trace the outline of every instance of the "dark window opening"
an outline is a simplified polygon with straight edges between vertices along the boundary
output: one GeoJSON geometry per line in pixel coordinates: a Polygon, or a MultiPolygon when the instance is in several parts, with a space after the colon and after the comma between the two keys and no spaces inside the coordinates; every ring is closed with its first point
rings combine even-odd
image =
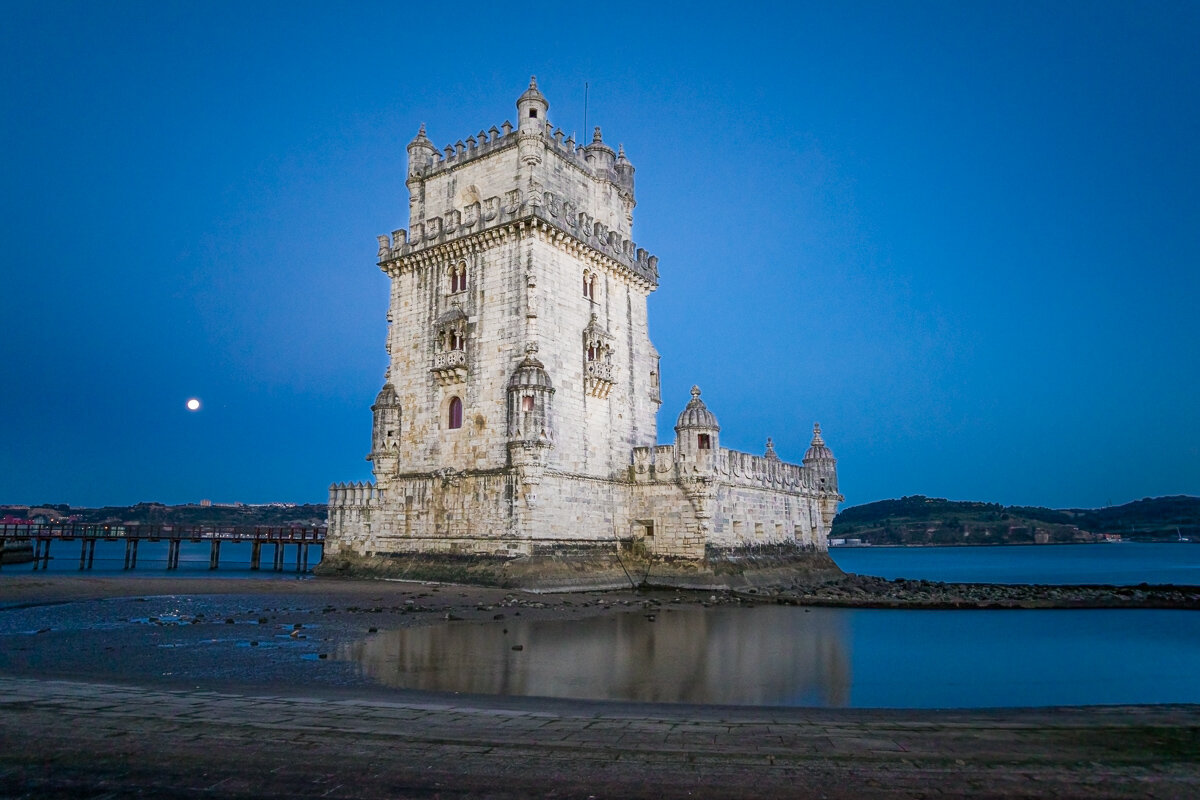
{"type": "Polygon", "coordinates": [[[711,449],[711,443],[710,434],[698,434],[698,449],[705,450],[711,449]]]}
{"type": "Polygon", "coordinates": [[[532,118],[537,118],[538,114],[537,113],[537,109],[532,107],[529,111],[529,117],[532,118]]]}
{"type": "Polygon", "coordinates": [[[532,412],[534,409],[534,398],[529,395],[522,397],[522,410],[526,412],[532,412]]]}
{"type": "Polygon", "coordinates": [[[461,399],[457,397],[453,397],[450,402],[448,416],[448,427],[451,429],[458,429],[462,427],[462,420],[463,412],[461,399]]]}

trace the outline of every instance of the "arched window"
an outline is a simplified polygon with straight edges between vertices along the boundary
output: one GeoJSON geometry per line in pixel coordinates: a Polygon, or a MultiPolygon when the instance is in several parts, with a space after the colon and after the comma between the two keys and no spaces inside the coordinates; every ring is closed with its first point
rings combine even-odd
{"type": "Polygon", "coordinates": [[[595,301],[596,297],[596,292],[598,285],[598,279],[596,275],[592,275],[589,288],[587,294],[588,298],[595,301]]]}
{"type": "Polygon", "coordinates": [[[591,299],[592,284],[589,273],[585,270],[583,274],[583,296],[586,298],[591,299]]]}
{"type": "Polygon", "coordinates": [[[451,266],[449,271],[450,279],[450,290],[451,294],[465,291],[467,287],[466,274],[466,266],[464,262],[451,266]]]}
{"type": "Polygon", "coordinates": [[[462,403],[459,397],[452,397],[448,409],[448,428],[453,429],[458,429],[462,427],[462,403]]]}
{"type": "Polygon", "coordinates": [[[698,442],[697,440],[698,449],[703,450],[707,450],[711,449],[711,441],[710,434],[702,433],[698,435],[698,442]]]}

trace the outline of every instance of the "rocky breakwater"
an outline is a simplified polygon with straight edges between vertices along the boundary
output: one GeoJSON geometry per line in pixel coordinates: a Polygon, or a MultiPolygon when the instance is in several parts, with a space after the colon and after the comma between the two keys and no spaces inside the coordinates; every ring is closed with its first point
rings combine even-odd
{"type": "Polygon", "coordinates": [[[846,575],[839,579],[812,585],[796,584],[765,589],[752,589],[747,593],[786,604],[844,607],[958,609],[1143,608],[1200,610],[1200,586],[1154,585],[1119,586],[1099,585],[1036,585],[949,583],[922,580],[888,579],[858,575],[846,575]]]}

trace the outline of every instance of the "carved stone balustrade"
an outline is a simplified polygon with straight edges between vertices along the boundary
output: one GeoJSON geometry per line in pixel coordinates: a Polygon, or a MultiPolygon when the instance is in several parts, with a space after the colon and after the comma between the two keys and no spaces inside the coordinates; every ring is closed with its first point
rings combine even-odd
{"type": "Polygon", "coordinates": [[[440,385],[446,386],[465,381],[467,374],[467,366],[466,352],[462,350],[450,350],[441,352],[435,354],[431,370],[435,375],[440,385]]]}
{"type": "Polygon", "coordinates": [[[602,399],[607,397],[613,385],[613,365],[611,361],[592,361],[586,363],[586,372],[585,381],[587,390],[591,395],[602,399]]]}

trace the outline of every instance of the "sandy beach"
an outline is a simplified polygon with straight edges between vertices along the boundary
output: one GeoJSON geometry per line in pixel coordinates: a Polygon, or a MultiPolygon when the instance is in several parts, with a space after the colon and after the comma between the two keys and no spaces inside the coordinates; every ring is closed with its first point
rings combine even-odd
{"type": "Polygon", "coordinates": [[[0,575],[0,797],[660,797],[1196,797],[1200,791],[1200,706],[1152,706],[976,711],[890,711],[644,704],[419,692],[381,686],[335,653],[371,631],[508,619],[570,619],[717,604],[792,603],[798,599],[671,592],[597,592],[557,595],[449,585],[309,579],[274,580],[0,575]]]}

